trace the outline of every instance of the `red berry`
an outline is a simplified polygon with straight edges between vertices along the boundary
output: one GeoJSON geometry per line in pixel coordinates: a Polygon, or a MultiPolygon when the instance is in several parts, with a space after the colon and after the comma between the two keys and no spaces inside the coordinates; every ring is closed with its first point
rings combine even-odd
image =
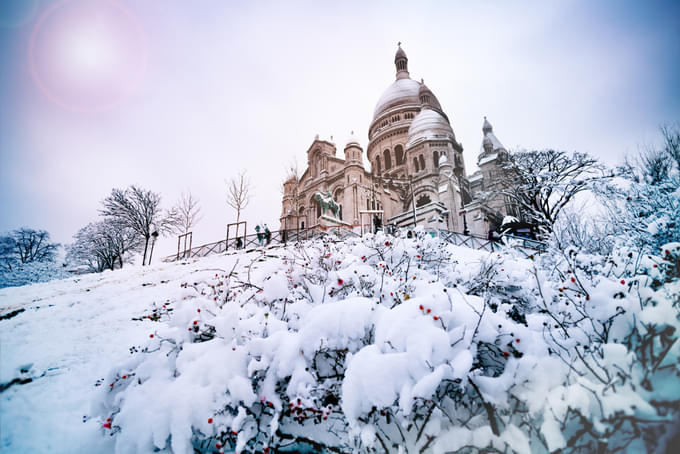
{"type": "Polygon", "coordinates": [[[501,268],[502,273],[504,270],[504,268],[501,268]]]}
{"type": "Polygon", "coordinates": [[[338,279],[338,285],[343,285],[344,281],[342,279],[338,279]]]}
{"type": "Polygon", "coordinates": [[[429,313],[427,314],[431,313],[431,309],[428,308],[426,311],[426,313],[429,313]]]}
{"type": "Polygon", "coordinates": [[[213,423],[213,419],[211,418],[209,418],[208,421],[209,424],[212,424],[213,423]]]}
{"type": "Polygon", "coordinates": [[[123,375],[122,378],[122,379],[126,379],[127,377],[127,375],[123,375]]]}
{"type": "Polygon", "coordinates": [[[520,339],[519,338],[515,340],[517,342],[515,343],[520,343],[520,339]]]}
{"type": "Polygon", "coordinates": [[[585,299],[587,300],[590,300],[590,296],[588,295],[587,294],[585,299]]]}
{"type": "Polygon", "coordinates": [[[216,443],[216,449],[221,449],[222,446],[221,443],[216,443]]]}
{"type": "Polygon", "coordinates": [[[109,422],[107,422],[102,425],[103,428],[111,429],[111,423],[109,422]]]}
{"type": "Polygon", "coordinates": [[[653,267],[656,268],[659,266],[657,264],[653,264],[653,267]]]}
{"type": "Polygon", "coordinates": [[[323,420],[327,420],[328,418],[328,416],[323,416],[323,420]]]}
{"type": "Polygon", "coordinates": [[[152,338],[154,337],[154,334],[150,334],[149,337],[152,338]]]}
{"type": "Polygon", "coordinates": [[[433,318],[436,322],[438,320],[438,316],[433,316],[433,318]]]}
{"type": "Polygon", "coordinates": [[[507,352],[503,352],[503,356],[506,357],[510,356],[509,355],[509,353],[507,352]]]}
{"type": "Polygon", "coordinates": [[[199,309],[198,307],[197,312],[200,313],[201,311],[200,307],[199,309]]]}
{"type": "Polygon", "coordinates": [[[620,283],[623,285],[625,285],[625,280],[621,280],[620,283]]]}
{"type": "Polygon", "coordinates": [[[195,319],[193,322],[194,325],[197,325],[198,323],[197,319],[196,321],[195,319]]]}
{"type": "Polygon", "coordinates": [[[665,254],[668,255],[670,254],[670,250],[665,250],[665,254]]]}
{"type": "Polygon", "coordinates": [[[421,311],[425,308],[424,307],[423,305],[420,305],[419,308],[421,311]]]}
{"type": "Polygon", "coordinates": [[[390,245],[389,241],[386,241],[385,244],[385,246],[389,246],[390,245]]]}
{"type": "Polygon", "coordinates": [[[571,279],[572,284],[573,283],[577,281],[576,280],[573,276],[571,279]]]}

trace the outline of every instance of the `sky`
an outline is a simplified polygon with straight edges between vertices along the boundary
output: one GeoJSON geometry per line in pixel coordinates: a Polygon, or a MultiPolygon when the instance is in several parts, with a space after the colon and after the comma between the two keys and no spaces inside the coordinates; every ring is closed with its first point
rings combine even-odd
{"type": "MultiPolygon", "coordinates": [[[[194,245],[218,241],[236,215],[226,203],[226,181],[246,169],[252,186],[250,203],[243,214],[251,231],[260,222],[278,230],[281,207],[280,185],[287,165],[295,159],[304,169],[307,151],[316,134],[337,144],[339,157],[352,130],[365,150],[375,102],[395,78],[394,55],[399,41],[407,54],[411,79],[423,79],[438,98],[464,148],[467,171],[472,174],[481,142],[483,117],[487,115],[497,136],[509,150],[550,148],[590,153],[612,166],[641,147],[659,142],[659,125],[680,121],[680,3],[673,1],[572,1],[330,2],[183,0],[0,0],[0,233],[24,226],[49,230],[54,240],[67,245],[78,229],[97,219],[102,200],[114,189],[135,184],[162,194],[164,208],[172,206],[188,190],[201,202],[202,218],[194,230],[194,245]]],[[[170,254],[177,239],[168,235],[157,244],[161,254],[170,254]]]]}

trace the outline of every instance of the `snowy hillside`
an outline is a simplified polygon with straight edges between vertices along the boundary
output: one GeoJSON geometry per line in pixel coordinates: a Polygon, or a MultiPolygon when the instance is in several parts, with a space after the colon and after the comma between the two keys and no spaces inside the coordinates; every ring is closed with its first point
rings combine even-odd
{"type": "Polygon", "coordinates": [[[380,235],[337,241],[328,238],[294,246],[209,257],[197,261],[132,268],[0,291],[1,341],[0,447],[3,452],[75,453],[80,452],[302,452],[452,452],[466,447],[489,448],[489,452],[547,452],[562,448],[586,451],[603,443],[606,449],[662,450],[677,431],[678,371],[677,268],[680,244],[667,245],[657,256],[626,256],[610,261],[584,254],[551,252],[527,257],[512,249],[491,253],[454,246],[421,231],[414,240],[380,235]],[[654,437],[639,437],[642,428],[654,437]]]}

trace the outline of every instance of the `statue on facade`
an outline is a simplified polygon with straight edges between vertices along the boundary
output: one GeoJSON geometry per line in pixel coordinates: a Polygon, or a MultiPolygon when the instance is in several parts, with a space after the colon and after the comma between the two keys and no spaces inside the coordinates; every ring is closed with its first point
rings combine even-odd
{"type": "Polygon", "coordinates": [[[324,191],[322,192],[316,192],[313,197],[315,201],[319,202],[322,210],[322,215],[325,217],[327,210],[331,209],[330,210],[334,218],[338,219],[339,215],[339,205],[333,200],[332,195],[330,191],[324,191]]]}

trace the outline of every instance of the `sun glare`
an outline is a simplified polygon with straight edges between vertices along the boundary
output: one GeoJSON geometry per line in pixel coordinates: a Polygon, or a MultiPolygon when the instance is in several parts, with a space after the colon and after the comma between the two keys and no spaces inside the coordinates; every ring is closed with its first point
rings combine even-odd
{"type": "Polygon", "coordinates": [[[33,31],[29,51],[32,76],[36,84],[46,97],[64,108],[80,111],[96,111],[111,108],[125,99],[138,84],[146,62],[144,35],[135,17],[124,7],[117,2],[106,0],[74,0],[57,3],[42,14],[33,31]]]}

